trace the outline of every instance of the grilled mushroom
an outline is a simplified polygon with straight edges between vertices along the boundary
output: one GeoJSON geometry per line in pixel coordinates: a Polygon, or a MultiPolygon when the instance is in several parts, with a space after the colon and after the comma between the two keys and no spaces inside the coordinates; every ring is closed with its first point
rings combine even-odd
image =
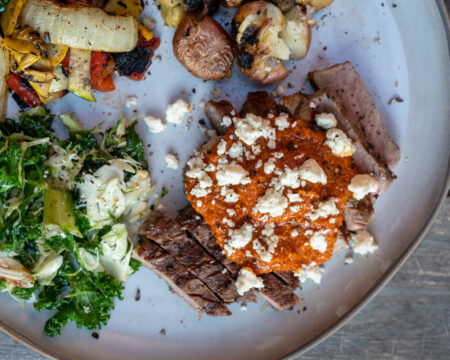
{"type": "Polygon", "coordinates": [[[233,57],[231,41],[224,29],[211,17],[207,15],[202,20],[198,21],[193,16],[186,16],[177,28],[173,38],[173,50],[176,57],[183,66],[196,77],[207,80],[217,80],[231,76],[231,70],[233,61],[233,57]]]}

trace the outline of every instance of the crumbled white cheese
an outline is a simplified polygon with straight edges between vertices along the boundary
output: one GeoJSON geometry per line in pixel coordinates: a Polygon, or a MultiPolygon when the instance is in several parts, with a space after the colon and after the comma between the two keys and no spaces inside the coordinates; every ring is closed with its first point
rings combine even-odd
{"type": "Polygon", "coordinates": [[[164,158],[166,163],[166,166],[169,168],[174,169],[178,169],[179,165],[179,162],[176,156],[170,153],[167,153],[164,158]]]}
{"type": "Polygon", "coordinates": [[[251,147],[251,149],[253,153],[253,154],[258,155],[261,153],[261,149],[260,145],[256,144],[253,144],[251,147]]]}
{"type": "Polygon", "coordinates": [[[246,144],[250,146],[254,144],[256,140],[262,137],[271,140],[276,140],[275,129],[271,127],[270,121],[264,119],[258,116],[251,114],[247,114],[245,118],[240,120],[236,125],[235,134],[246,144]]]}
{"type": "Polygon", "coordinates": [[[225,198],[224,200],[225,202],[234,203],[238,201],[239,199],[239,195],[231,189],[230,189],[226,187],[223,187],[222,186],[220,195],[224,197],[225,198]]]}
{"type": "Polygon", "coordinates": [[[235,223],[231,220],[227,218],[223,218],[223,222],[230,227],[234,227],[235,225],[235,223]]]}
{"type": "Polygon", "coordinates": [[[202,201],[201,200],[197,200],[197,204],[196,202],[197,206],[197,207],[201,207],[202,205],[202,201]]]}
{"type": "Polygon", "coordinates": [[[263,164],[261,159],[259,159],[255,166],[255,170],[256,169],[260,168],[263,164]]]}
{"type": "Polygon", "coordinates": [[[303,283],[310,279],[316,284],[320,284],[322,276],[319,266],[316,265],[312,263],[308,266],[305,265],[294,273],[294,275],[298,277],[301,283],[303,283]]]}
{"type": "Polygon", "coordinates": [[[335,216],[339,214],[339,211],[337,207],[334,199],[330,199],[326,201],[324,201],[319,203],[317,208],[313,208],[310,212],[305,215],[307,217],[314,221],[320,218],[326,218],[330,216],[335,216]]]}
{"type": "Polygon", "coordinates": [[[228,159],[225,157],[221,157],[220,159],[219,157],[218,164],[219,165],[224,165],[229,163],[228,159]]]}
{"type": "Polygon", "coordinates": [[[284,113],[281,113],[275,120],[275,125],[279,128],[277,129],[281,131],[289,127],[290,124],[288,120],[288,115],[284,113]]]}
{"type": "Polygon", "coordinates": [[[230,238],[227,243],[228,243],[228,245],[235,249],[238,249],[244,247],[252,240],[253,234],[253,227],[249,224],[244,224],[241,228],[233,230],[230,230],[229,233],[230,238]]]}
{"type": "Polygon", "coordinates": [[[323,113],[319,114],[316,114],[315,119],[317,125],[323,129],[327,130],[330,129],[335,128],[337,125],[337,121],[335,117],[332,113],[323,113]]]}
{"type": "Polygon", "coordinates": [[[332,151],[332,153],[336,155],[341,157],[345,157],[352,156],[355,150],[355,146],[342,130],[334,128],[327,131],[326,138],[328,139],[323,143],[328,146],[329,146],[332,151]]]}
{"type": "Polygon", "coordinates": [[[312,101],[309,103],[309,107],[313,109],[316,108],[316,104],[312,101]]]}
{"type": "Polygon", "coordinates": [[[297,231],[296,229],[292,231],[291,234],[292,237],[297,237],[299,234],[298,229],[297,231]]]}
{"type": "Polygon", "coordinates": [[[267,147],[272,150],[273,150],[277,147],[276,146],[275,140],[272,139],[267,142],[267,147]]]}
{"type": "Polygon", "coordinates": [[[352,179],[350,185],[349,183],[348,189],[353,193],[353,197],[357,200],[361,200],[368,194],[377,192],[378,188],[378,184],[376,180],[370,176],[366,174],[360,175],[355,175],[352,179]]]}
{"type": "Polygon", "coordinates": [[[241,159],[243,154],[244,150],[243,146],[241,142],[237,141],[238,142],[234,142],[232,146],[230,148],[228,152],[228,154],[231,158],[236,159],[241,159]]]}
{"type": "Polygon", "coordinates": [[[358,230],[354,235],[353,232],[351,237],[350,244],[352,248],[354,253],[365,255],[373,253],[379,248],[375,240],[371,234],[365,230],[358,230]]]}
{"type": "Polygon", "coordinates": [[[222,155],[226,152],[227,146],[227,145],[226,141],[222,139],[219,143],[217,147],[217,153],[218,155],[222,155]]]}
{"type": "Polygon", "coordinates": [[[324,171],[317,162],[316,160],[312,159],[308,159],[303,163],[299,169],[299,175],[301,179],[314,183],[320,183],[325,185],[327,182],[327,177],[324,171]]]}
{"type": "Polygon", "coordinates": [[[313,249],[323,253],[325,252],[327,248],[327,244],[326,235],[324,231],[316,231],[310,239],[310,244],[313,249]]]}
{"type": "Polygon", "coordinates": [[[137,105],[137,97],[135,96],[128,96],[126,100],[126,104],[125,104],[127,108],[130,108],[137,105]]]}
{"type": "Polygon", "coordinates": [[[232,124],[232,119],[228,116],[224,116],[222,119],[221,125],[222,125],[226,127],[230,127],[232,124]]]}
{"type": "Polygon", "coordinates": [[[254,212],[267,213],[273,217],[281,216],[288,205],[288,200],[284,197],[282,192],[277,191],[273,188],[269,188],[263,196],[259,198],[257,203],[253,209],[254,212]]]}
{"type": "Polygon", "coordinates": [[[209,188],[203,188],[199,185],[201,184],[199,183],[191,190],[190,194],[198,198],[203,197],[211,193],[211,189],[209,188]]]}
{"type": "Polygon", "coordinates": [[[189,112],[190,108],[188,103],[185,100],[181,99],[176,100],[174,103],[167,106],[165,113],[166,121],[170,123],[179,124],[183,122],[185,115],[189,112]]]}
{"type": "Polygon", "coordinates": [[[299,175],[300,175],[299,170],[295,169],[293,169],[285,168],[285,171],[280,175],[278,179],[273,179],[274,182],[277,189],[280,189],[285,186],[285,187],[289,187],[295,189],[299,187],[300,186],[300,182],[299,175]]]}
{"type": "Polygon", "coordinates": [[[254,272],[248,267],[243,267],[240,271],[238,277],[236,281],[236,286],[238,294],[242,296],[248,291],[253,288],[260,289],[264,287],[264,283],[262,279],[256,276],[254,272]]]}
{"type": "Polygon", "coordinates": [[[267,174],[271,174],[275,169],[275,158],[269,158],[264,164],[264,172],[267,174]]]}
{"type": "Polygon", "coordinates": [[[206,166],[205,171],[210,172],[215,171],[216,168],[215,167],[213,164],[208,164],[210,165],[206,166]]]}
{"type": "Polygon", "coordinates": [[[303,200],[298,193],[293,193],[289,191],[287,194],[287,196],[289,200],[289,202],[303,202],[303,200]]]}
{"type": "Polygon", "coordinates": [[[144,121],[146,125],[150,132],[155,133],[159,133],[165,130],[167,125],[163,124],[163,123],[161,119],[150,115],[148,115],[144,117],[144,121]]]}
{"type": "Polygon", "coordinates": [[[236,211],[232,209],[228,209],[226,210],[229,216],[234,216],[236,213],[236,211]]]}
{"type": "Polygon", "coordinates": [[[240,184],[244,185],[251,182],[248,176],[248,172],[240,165],[234,162],[230,164],[221,166],[221,168],[216,174],[216,178],[219,186],[230,185],[236,185],[240,184]]]}
{"type": "Polygon", "coordinates": [[[284,154],[280,152],[276,152],[272,154],[275,158],[280,159],[282,159],[284,156],[284,154]]]}
{"type": "Polygon", "coordinates": [[[292,212],[296,213],[300,211],[300,206],[298,205],[294,205],[296,206],[291,206],[290,209],[292,212]]]}

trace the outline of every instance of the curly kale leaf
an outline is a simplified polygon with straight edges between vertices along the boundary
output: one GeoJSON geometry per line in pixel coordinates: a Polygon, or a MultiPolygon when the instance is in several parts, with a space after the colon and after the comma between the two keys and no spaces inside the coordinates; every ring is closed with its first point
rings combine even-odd
{"type": "Polygon", "coordinates": [[[73,321],[79,328],[84,327],[90,330],[94,330],[99,329],[108,322],[111,312],[114,308],[114,298],[122,299],[122,294],[123,286],[111,276],[104,273],[93,273],[81,268],[76,270],[66,262],[66,266],[60,270],[57,276],[54,280],[54,286],[45,288],[42,292],[38,294],[38,300],[34,305],[37,312],[44,308],[48,310],[56,310],[56,313],[46,322],[44,330],[48,336],[61,335],[61,328],[66,326],[69,321],[73,321]],[[64,294],[68,287],[70,292],[64,294]]]}
{"type": "Polygon", "coordinates": [[[0,130],[4,135],[8,136],[14,133],[21,134],[34,138],[43,138],[47,137],[54,138],[51,130],[51,126],[54,116],[46,109],[40,106],[20,114],[19,118],[15,120],[11,119],[7,119],[3,122],[0,122],[0,130]]]}

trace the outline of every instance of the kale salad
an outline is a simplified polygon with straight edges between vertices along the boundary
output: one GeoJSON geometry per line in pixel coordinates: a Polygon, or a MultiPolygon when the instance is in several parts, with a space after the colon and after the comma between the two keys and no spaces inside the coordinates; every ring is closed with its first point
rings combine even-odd
{"type": "Polygon", "coordinates": [[[108,322],[116,299],[122,300],[123,282],[139,268],[139,263],[131,258],[133,245],[129,238],[126,224],[136,222],[149,216],[148,201],[154,190],[150,180],[143,145],[132,124],[127,125],[125,120],[119,120],[115,127],[103,132],[97,127],[91,130],[85,130],[74,116],[69,114],[61,115],[60,119],[68,131],[68,138],[62,141],[49,130],[54,117],[43,107],[37,107],[21,114],[17,120],[8,119],[0,124],[0,291],[6,292],[19,301],[32,302],[36,311],[50,310],[54,313],[46,322],[44,330],[48,336],[61,335],[61,329],[70,322],[90,330],[99,329],[108,322]]]}

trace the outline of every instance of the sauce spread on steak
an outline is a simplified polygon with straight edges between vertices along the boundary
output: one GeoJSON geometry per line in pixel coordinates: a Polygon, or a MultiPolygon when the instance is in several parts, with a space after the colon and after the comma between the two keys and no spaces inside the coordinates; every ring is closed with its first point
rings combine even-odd
{"type": "Polygon", "coordinates": [[[199,153],[189,161],[186,173],[186,191],[188,199],[197,213],[201,215],[210,227],[217,241],[228,258],[243,266],[249,266],[257,275],[274,271],[296,271],[313,263],[319,264],[330,260],[339,229],[343,223],[345,206],[352,195],[348,188],[352,177],[358,173],[352,162],[351,151],[339,154],[337,148],[329,143],[333,141],[324,131],[312,130],[303,121],[293,119],[284,114],[277,116],[259,117],[248,113],[244,119],[234,119],[235,125],[208,151],[199,153]]]}

